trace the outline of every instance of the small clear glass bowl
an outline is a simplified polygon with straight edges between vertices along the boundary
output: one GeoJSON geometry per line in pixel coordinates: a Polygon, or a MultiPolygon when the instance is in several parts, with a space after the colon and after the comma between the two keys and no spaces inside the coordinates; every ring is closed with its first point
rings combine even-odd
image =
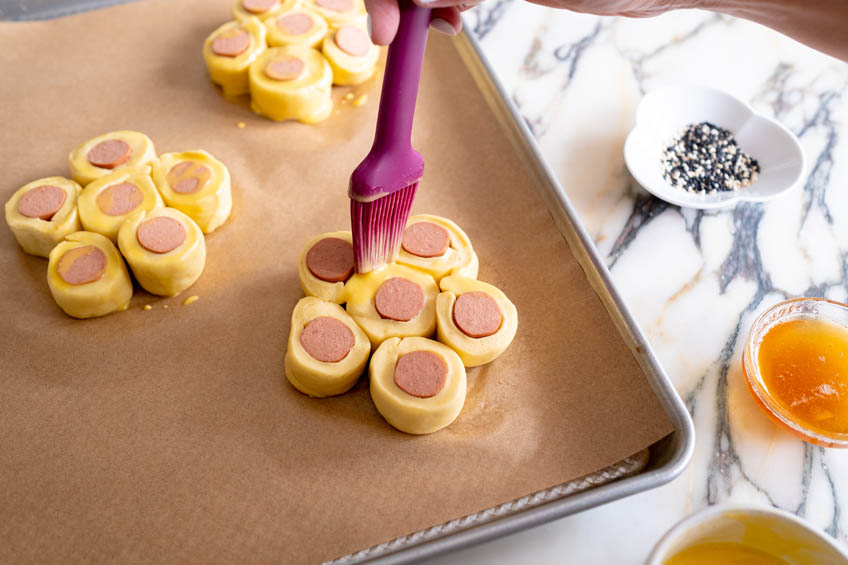
{"type": "Polygon", "coordinates": [[[814,525],[791,513],[774,508],[747,504],[723,503],[718,505],[706,507],[683,519],[668,531],[656,545],[644,565],[662,565],[683,550],[703,543],[730,543],[761,551],[785,564],[845,565],[848,561],[848,549],[814,525]]]}
{"type": "Polygon", "coordinates": [[[800,319],[822,319],[836,323],[848,328],[848,306],[837,302],[821,298],[801,297],[780,302],[761,314],[754,322],[749,333],[743,355],[743,370],[749,390],[762,409],[775,421],[808,442],[825,447],[848,448],[848,433],[837,433],[827,434],[819,430],[811,430],[798,421],[794,415],[781,406],[779,402],[772,397],[763,381],[758,362],[759,348],[765,335],[771,328],[780,323],[800,319]]]}

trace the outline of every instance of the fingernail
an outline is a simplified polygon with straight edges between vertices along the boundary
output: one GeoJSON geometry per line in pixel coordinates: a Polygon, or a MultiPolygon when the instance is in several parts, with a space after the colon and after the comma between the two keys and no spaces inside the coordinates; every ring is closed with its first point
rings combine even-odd
{"type": "Polygon", "coordinates": [[[416,3],[423,6],[426,6],[436,1],[437,0],[415,0],[416,3]]]}
{"type": "Polygon", "coordinates": [[[430,25],[433,29],[439,32],[449,36],[457,36],[457,30],[447,21],[443,19],[439,18],[431,19],[430,25]]]}
{"type": "Polygon", "coordinates": [[[370,12],[368,15],[367,13],[367,32],[373,43],[373,25],[372,20],[370,12]]]}

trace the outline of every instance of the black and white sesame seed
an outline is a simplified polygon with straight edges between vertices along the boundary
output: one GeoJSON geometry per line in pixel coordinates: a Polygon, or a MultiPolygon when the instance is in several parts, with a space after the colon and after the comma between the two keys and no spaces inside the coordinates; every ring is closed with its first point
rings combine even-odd
{"type": "Polygon", "coordinates": [[[757,180],[760,169],[758,161],[740,150],[732,133],[709,122],[702,122],[684,127],[662,153],[663,176],[673,187],[696,193],[710,193],[736,190],[750,185],[757,180]]]}

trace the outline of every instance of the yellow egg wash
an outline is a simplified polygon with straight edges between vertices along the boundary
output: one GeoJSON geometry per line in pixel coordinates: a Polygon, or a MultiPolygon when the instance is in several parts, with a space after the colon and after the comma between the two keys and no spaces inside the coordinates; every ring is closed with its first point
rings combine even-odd
{"type": "MultiPolygon", "coordinates": [[[[153,179],[166,206],[177,209],[191,218],[204,234],[209,234],[226,222],[232,209],[231,176],[226,166],[205,150],[161,154],[153,169],[153,179]],[[171,182],[174,177],[168,178],[171,172],[183,173],[186,161],[195,164],[192,170],[203,172],[202,176],[197,178],[197,184],[192,183],[184,187],[190,190],[184,192],[175,190],[171,182]]],[[[179,184],[180,176],[174,184],[179,184]]]]}
{"type": "Polygon", "coordinates": [[[162,296],[175,296],[190,287],[200,276],[205,267],[206,257],[205,240],[200,227],[187,215],[174,208],[162,207],[153,210],[149,213],[140,212],[132,215],[124,221],[118,234],[118,243],[125,260],[132,270],[137,282],[149,293],[162,296]],[[158,218],[166,218],[183,229],[184,240],[164,254],[148,250],[141,242],[141,228],[148,222],[158,218]]]}
{"type": "Polygon", "coordinates": [[[181,193],[191,192],[195,192],[205,186],[209,180],[212,173],[210,169],[200,162],[191,160],[185,160],[172,167],[166,174],[166,180],[171,188],[181,193]],[[188,188],[181,188],[184,186],[188,186],[188,188]]]}
{"type": "Polygon", "coordinates": [[[200,296],[194,295],[185,299],[183,303],[183,305],[187,306],[192,304],[198,300],[200,296]]]}
{"type": "Polygon", "coordinates": [[[130,183],[115,185],[109,186],[102,190],[95,198],[96,203],[101,212],[111,216],[127,214],[141,205],[144,199],[143,193],[134,185],[130,183]],[[123,194],[119,193],[120,188],[125,188],[128,190],[123,194]],[[127,201],[122,203],[122,199],[127,201]]]}
{"type": "Polygon", "coordinates": [[[380,276],[380,273],[385,267],[371,272],[352,275],[353,283],[345,286],[345,297],[344,302],[351,302],[356,304],[372,302],[377,291],[382,284],[389,277],[380,276]]]}
{"type": "Polygon", "coordinates": [[[842,434],[848,433],[848,329],[836,323],[825,320],[800,319],[780,323],[771,328],[764,336],[758,353],[758,362],[764,385],[769,393],[792,418],[805,428],[825,435],[842,434]]]}
{"type": "Polygon", "coordinates": [[[366,273],[352,275],[344,287],[344,300],[346,304],[346,310],[366,334],[375,348],[390,337],[424,337],[433,335],[436,330],[436,300],[439,293],[439,289],[432,276],[424,272],[393,263],[378,270],[366,273]],[[398,321],[382,317],[376,309],[375,300],[377,292],[383,283],[394,277],[406,279],[421,287],[424,297],[423,304],[417,315],[408,321],[398,321]]]}
{"type": "MultiPolygon", "coordinates": [[[[105,272],[106,266],[106,261],[105,254],[96,247],[92,245],[85,245],[70,249],[59,258],[56,271],[63,279],[67,281],[68,274],[76,262],[89,255],[98,254],[103,258],[103,265],[92,275],[91,280],[84,282],[89,283],[101,278],[105,272]]],[[[82,283],[74,282],[73,284],[84,284],[82,283]]]]}
{"type": "Polygon", "coordinates": [[[687,548],[665,561],[663,565],[788,565],[788,562],[763,551],[737,543],[729,542],[708,542],[698,544],[687,548]]]}
{"type": "Polygon", "coordinates": [[[292,119],[311,124],[321,122],[331,115],[333,105],[331,90],[333,79],[333,71],[329,63],[319,52],[306,45],[290,45],[271,48],[264,52],[250,68],[249,79],[251,98],[251,107],[255,112],[275,121],[279,121],[292,119]],[[290,77],[275,74],[275,65],[295,60],[302,66],[300,72],[290,77]]]}
{"type": "Polygon", "coordinates": [[[51,250],[67,236],[81,229],[77,204],[78,197],[82,189],[78,183],[67,178],[54,176],[35,180],[18,189],[5,204],[5,219],[15,238],[26,253],[47,258],[51,250]],[[57,187],[65,193],[64,202],[49,220],[25,216],[19,210],[20,203],[30,191],[45,185],[57,187]]]}
{"type": "Polygon", "coordinates": [[[348,281],[344,289],[344,302],[351,304],[364,304],[373,303],[377,292],[382,284],[390,278],[399,277],[411,280],[420,286],[428,283],[432,284],[432,278],[413,269],[392,263],[366,273],[354,273],[348,281]]]}
{"type": "Polygon", "coordinates": [[[127,309],[133,294],[133,286],[125,264],[118,250],[110,240],[101,234],[80,231],[69,235],[51,250],[48,263],[47,282],[54,300],[67,315],[77,318],[91,318],[127,309]]]}

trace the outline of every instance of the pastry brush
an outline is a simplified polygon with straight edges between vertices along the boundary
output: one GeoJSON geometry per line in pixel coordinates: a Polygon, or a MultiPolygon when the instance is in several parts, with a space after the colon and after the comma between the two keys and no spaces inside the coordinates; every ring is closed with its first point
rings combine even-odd
{"type": "Polygon", "coordinates": [[[397,35],[389,47],[377,119],[375,138],[369,153],[352,174],[349,191],[351,203],[351,221],[356,273],[371,272],[396,259],[417,187],[423,173],[423,158],[411,145],[411,135],[416,99],[430,21],[431,9],[417,6],[410,0],[399,0],[400,17],[397,35]]]}

